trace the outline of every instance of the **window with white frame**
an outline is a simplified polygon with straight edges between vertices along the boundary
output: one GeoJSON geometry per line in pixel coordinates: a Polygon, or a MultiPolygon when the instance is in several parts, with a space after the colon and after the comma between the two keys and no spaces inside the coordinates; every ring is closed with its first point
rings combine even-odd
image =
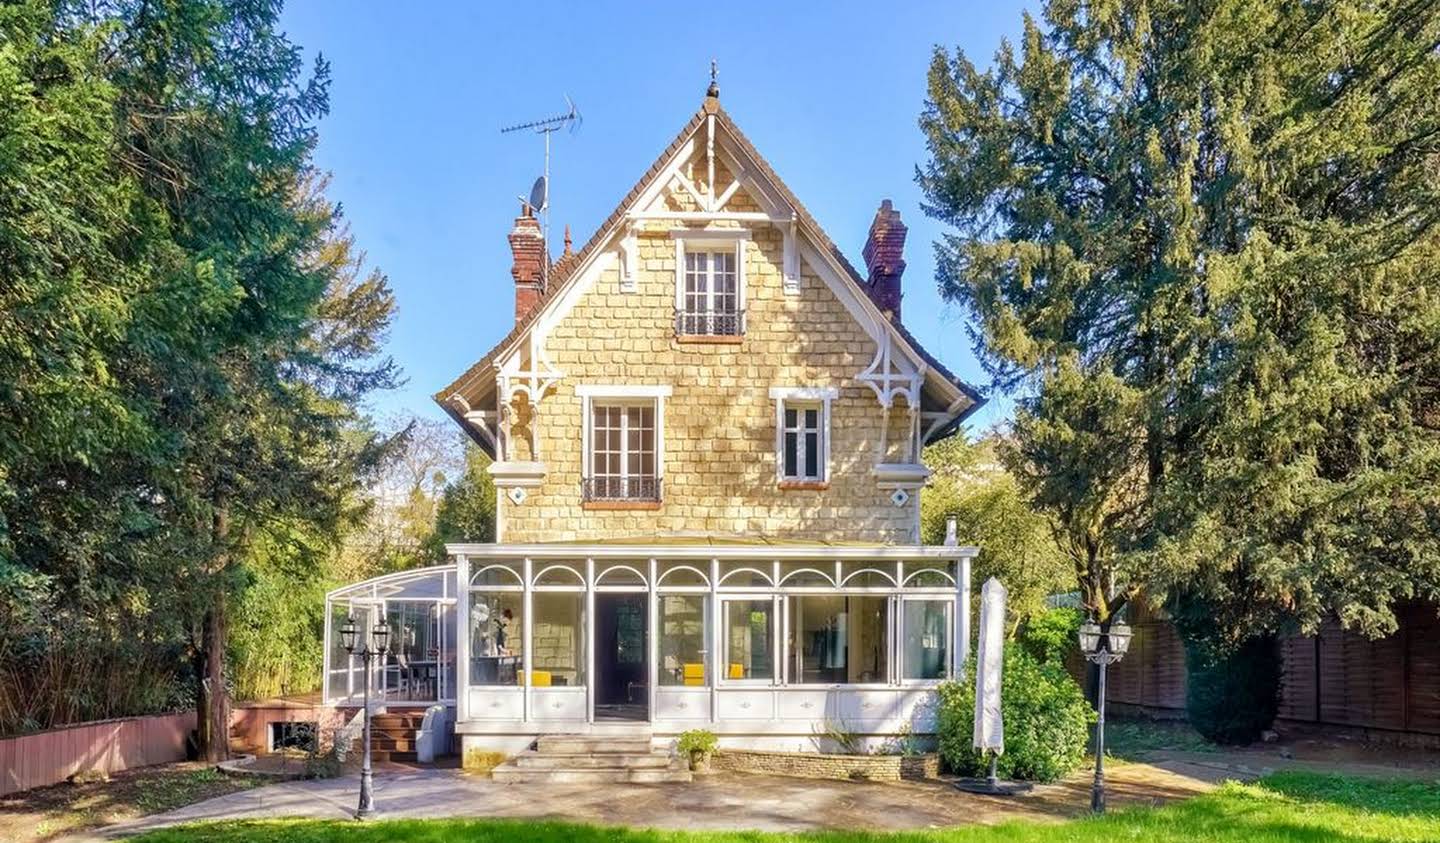
{"type": "Polygon", "coordinates": [[[778,479],[783,483],[822,484],[828,482],[830,415],[830,404],[838,393],[834,389],[776,388],[771,390],[771,396],[776,402],[776,454],[778,479]]]}
{"type": "Polygon", "coordinates": [[[677,240],[676,334],[680,336],[740,337],[745,333],[743,261],[745,240],[739,232],[692,232],[695,239],[677,240]]]}
{"type": "Polygon", "coordinates": [[[589,390],[583,387],[578,389],[584,403],[584,476],[582,480],[582,499],[587,502],[658,502],[661,498],[661,481],[663,458],[663,401],[669,387],[614,387],[610,392],[589,390]]]}

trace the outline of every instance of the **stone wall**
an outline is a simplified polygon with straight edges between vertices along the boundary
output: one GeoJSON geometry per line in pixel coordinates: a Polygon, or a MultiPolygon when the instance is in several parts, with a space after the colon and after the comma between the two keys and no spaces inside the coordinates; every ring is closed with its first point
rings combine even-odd
{"type": "Polygon", "coordinates": [[[712,768],[720,770],[823,779],[886,781],[912,780],[939,777],[939,760],[937,754],[907,755],[840,755],[800,752],[722,749],[712,755],[712,768]]]}
{"type": "MultiPolygon", "coordinates": [[[[782,283],[783,233],[768,224],[753,223],[745,257],[747,330],[741,343],[678,342],[674,329],[676,250],[668,229],[641,231],[636,291],[621,292],[618,264],[608,269],[546,338],[546,354],[564,377],[536,408],[517,408],[515,439],[533,436],[549,473],[518,505],[501,495],[503,542],[515,543],[699,533],[721,533],[796,539],[907,543],[918,542],[918,494],[897,507],[877,484],[871,470],[878,461],[909,461],[909,415],[898,405],[887,419],[872,389],[853,380],[874,358],[876,344],[811,268],[803,264],[799,293],[785,293],[782,283]],[[574,388],[581,384],[669,385],[673,392],[664,405],[663,500],[658,509],[603,511],[581,507],[582,403],[574,388]],[[829,484],[823,489],[781,489],[777,481],[776,407],[768,392],[772,386],[839,388],[832,406],[829,484]],[[882,427],[890,431],[882,450],[882,427]]],[[[530,456],[527,443],[516,441],[516,459],[530,456]]]]}

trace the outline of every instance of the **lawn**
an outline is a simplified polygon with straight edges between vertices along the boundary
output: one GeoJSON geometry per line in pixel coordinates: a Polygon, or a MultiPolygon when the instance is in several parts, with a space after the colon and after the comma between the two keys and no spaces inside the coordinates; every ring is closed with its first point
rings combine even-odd
{"type": "Polygon", "coordinates": [[[1403,841],[1440,841],[1440,787],[1434,782],[1280,773],[1253,784],[1227,784],[1212,793],[1156,809],[1137,808],[1065,823],[1011,823],[998,826],[893,834],[830,832],[797,835],[660,831],[539,822],[468,820],[398,820],[363,824],[327,821],[233,822],[204,824],[157,831],[135,839],[141,843],[175,843],[200,839],[222,843],[289,841],[296,843],[354,843],[468,841],[540,841],[644,843],[758,843],[797,839],[819,843],[886,840],[979,843],[1088,843],[1199,841],[1222,843],[1399,843],[1403,841]]]}

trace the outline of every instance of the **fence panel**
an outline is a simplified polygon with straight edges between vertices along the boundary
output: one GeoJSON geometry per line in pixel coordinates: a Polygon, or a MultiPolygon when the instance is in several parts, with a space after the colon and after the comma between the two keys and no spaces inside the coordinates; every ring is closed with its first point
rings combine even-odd
{"type": "Polygon", "coordinates": [[[184,760],[186,735],[195,727],[195,713],[184,713],[79,724],[30,735],[0,739],[0,796],[27,789],[61,783],[78,772],[94,770],[110,773],[141,766],[184,760]]]}

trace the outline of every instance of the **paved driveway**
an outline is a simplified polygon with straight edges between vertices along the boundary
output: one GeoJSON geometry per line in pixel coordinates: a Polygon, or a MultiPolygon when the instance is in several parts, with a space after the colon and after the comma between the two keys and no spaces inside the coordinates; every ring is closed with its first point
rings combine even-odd
{"type": "MultiPolygon", "coordinates": [[[[1005,799],[965,794],[942,782],[872,783],[829,781],[724,773],[699,778],[691,783],[645,785],[585,784],[545,785],[505,784],[455,769],[403,769],[376,771],[376,802],[383,818],[489,817],[561,819],[602,824],[681,829],[740,829],[795,831],[828,828],[894,830],[996,822],[1013,818],[1056,819],[1083,813],[1088,806],[1088,778],[1082,774],[1056,785],[1039,787],[1027,796],[1005,799]]],[[[109,840],[164,826],[205,820],[295,818],[352,819],[359,779],[348,776],[329,780],[287,782],[220,797],[71,840],[109,840]]],[[[1219,774],[1199,766],[1130,764],[1117,767],[1110,776],[1112,803],[1154,802],[1194,795],[1209,788],[1219,774]]]]}

